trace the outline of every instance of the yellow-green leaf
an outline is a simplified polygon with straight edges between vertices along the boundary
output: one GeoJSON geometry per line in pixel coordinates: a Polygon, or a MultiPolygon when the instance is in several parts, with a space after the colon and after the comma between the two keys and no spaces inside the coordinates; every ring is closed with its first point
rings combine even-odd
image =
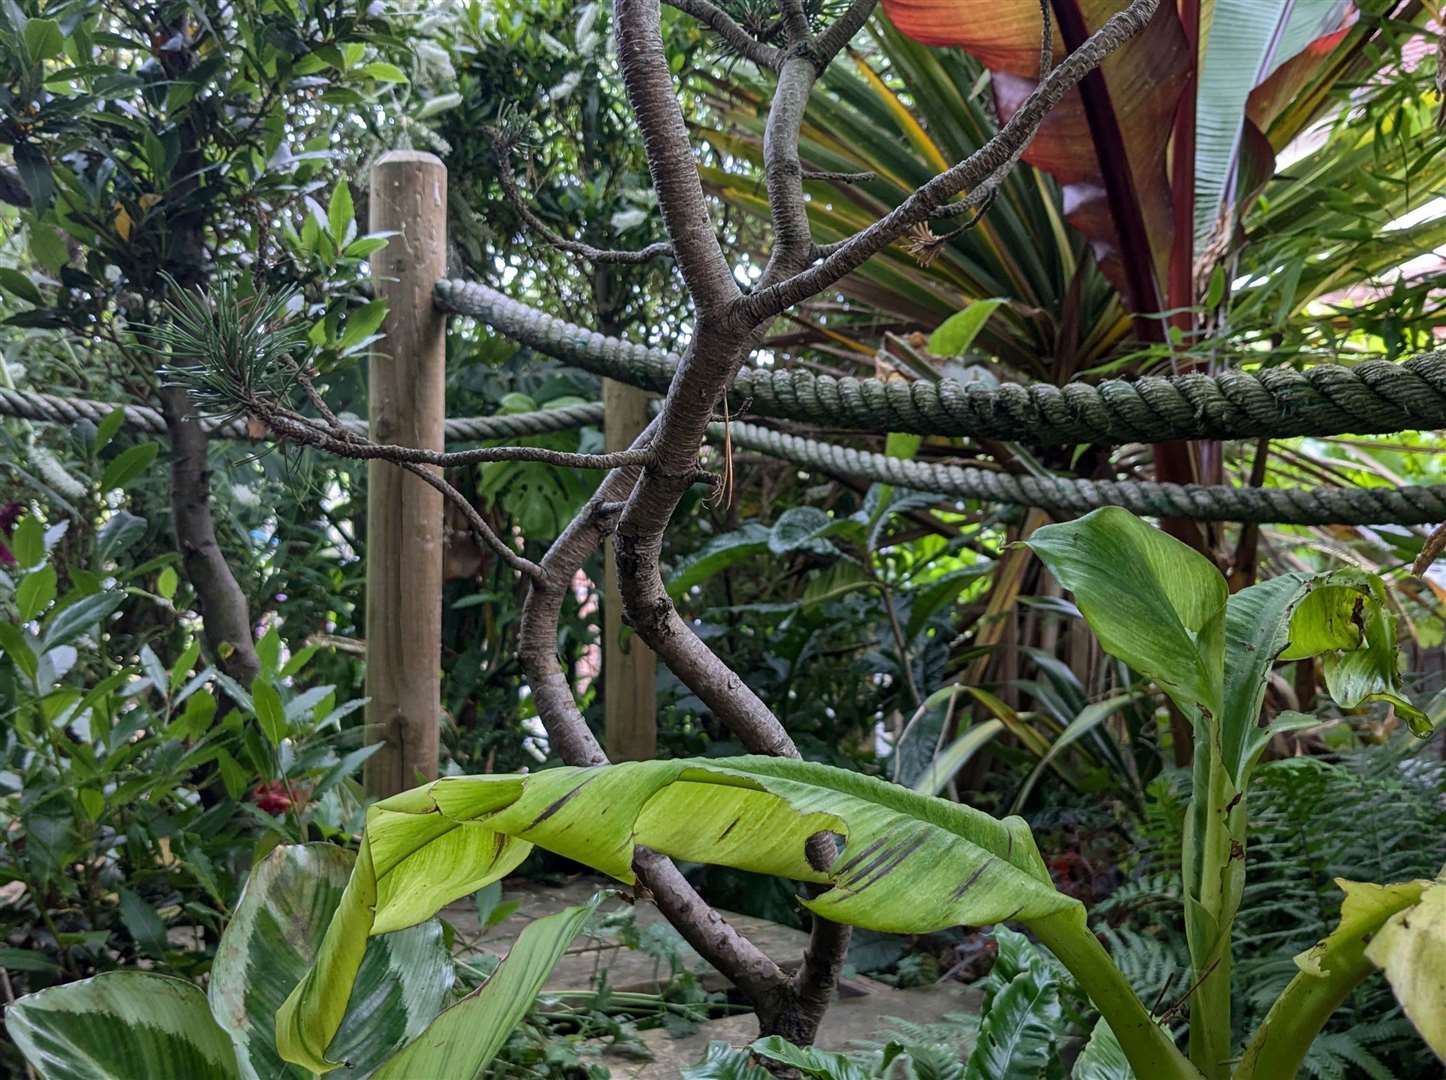
{"type": "Polygon", "coordinates": [[[1446,1062],[1446,881],[1439,881],[1424,890],[1415,906],[1398,912],[1389,919],[1366,948],[1366,957],[1383,970],[1405,1013],[1437,1056],[1446,1062]]]}
{"type": "Polygon", "coordinates": [[[967,806],[922,796],[886,782],[818,764],[762,757],[624,763],[585,769],[560,767],[527,775],[447,778],[373,805],[355,869],[313,968],[278,1013],[278,1044],[285,1058],[321,1072],[335,1066],[324,1057],[342,1016],[368,936],[424,920],[446,903],[497,880],[521,862],[534,843],[631,883],[635,844],[686,860],[705,862],[831,886],[803,903],[824,918],[886,932],[926,932],[961,924],[982,925],[1013,918],[1026,922],[1065,912],[1083,913],[1077,902],[1056,891],[1026,824],[1019,817],[999,820],[967,806]],[[825,870],[812,865],[804,853],[809,838],[821,833],[841,837],[843,849],[825,870]]]}

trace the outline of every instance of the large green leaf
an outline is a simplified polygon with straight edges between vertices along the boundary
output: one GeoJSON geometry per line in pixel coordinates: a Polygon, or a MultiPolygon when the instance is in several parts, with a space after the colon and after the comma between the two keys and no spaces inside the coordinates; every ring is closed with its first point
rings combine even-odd
{"type": "Polygon", "coordinates": [[[1436,1054],[1446,1063],[1446,880],[1439,880],[1424,890],[1415,906],[1392,915],[1366,948],[1366,957],[1384,971],[1404,1011],[1436,1054]]]}
{"type": "Polygon", "coordinates": [[[240,1076],[231,1042],[212,1018],[203,992],[188,981],[147,972],[114,972],[28,994],[6,1010],[6,1029],[31,1066],[46,1080],[239,1080],[240,1076]]]}
{"type": "Polygon", "coordinates": [[[600,896],[588,903],[533,921],[522,932],[488,982],[436,1018],[424,1033],[373,1074],[374,1080],[419,1080],[426,1077],[476,1078],[504,1044],[512,1030],[527,1012],[553,968],[596,908],[600,896]]]}
{"type": "Polygon", "coordinates": [[[1135,1075],[1114,1033],[1104,1018],[1100,1018],[1096,1023],[1087,1044],[1076,1060],[1072,1074],[1073,1080],[1135,1080],[1135,1075]]]}
{"type": "Polygon", "coordinates": [[[1316,39],[1337,28],[1350,5],[1342,0],[1214,0],[1214,11],[1203,46],[1197,86],[1194,212],[1196,250],[1203,250],[1215,232],[1239,165],[1247,106],[1252,90],[1316,39]]]}
{"type": "Polygon", "coordinates": [[[817,764],[762,757],[661,761],[545,770],[527,776],[449,777],[372,806],[358,861],[312,970],[277,1014],[278,1043],[283,1057],[321,1072],[334,1067],[325,1054],[343,1014],[368,937],[426,919],[441,906],[504,875],[536,844],[631,883],[633,850],[638,843],[672,856],[832,886],[802,903],[824,918],[886,932],[925,932],[956,925],[1065,916],[1084,925],[1079,904],[1055,890],[1026,824],[1020,818],[997,820],[970,807],[925,797],[879,780],[817,764]],[[819,832],[842,836],[844,848],[828,869],[815,868],[804,855],[807,840],[819,832]]]}
{"type": "Polygon", "coordinates": [[[758,523],[749,521],[740,529],[715,537],[682,563],[670,576],[667,582],[667,590],[670,596],[679,597],[694,586],[712,577],[738,562],[765,554],[769,551],[770,529],[758,523]]]}
{"type": "Polygon", "coordinates": [[[754,1063],[750,1049],[733,1047],[726,1042],[715,1040],[709,1042],[703,1060],[680,1071],[681,1080],[770,1080],[771,1074],[754,1063]]]}
{"type": "Polygon", "coordinates": [[[1349,708],[1369,700],[1389,700],[1416,729],[1426,720],[1401,694],[1395,627],[1379,577],[1358,570],[1347,569],[1316,574],[1290,573],[1250,587],[1228,598],[1226,621],[1225,690],[1221,727],[1221,753],[1235,790],[1245,791],[1251,772],[1272,735],[1313,721],[1288,712],[1266,727],[1258,723],[1269,674],[1275,661],[1323,657],[1327,688],[1336,703],[1349,708]]]}
{"type": "MultiPolygon", "coordinates": [[[[235,1046],[241,1074],[249,1080],[277,1080],[310,1077],[310,1072],[285,1064],[276,1050],[275,1017],[278,1008],[314,962],[328,923],[340,902],[355,860],[348,851],[328,844],[278,846],[254,867],[218,949],[208,988],[212,1012],[235,1046]]],[[[335,1059],[346,1062],[342,1075],[365,1076],[406,1043],[421,1034],[443,1008],[449,997],[454,976],[439,923],[433,921],[373,939],[367,946],[349,1008],[329,1051],[335,1059]]]]}
{"type": "Polygon", "coordinates": [[[871,1072],[842,1053],[823,1051],[813,1047],[800,1047],[778,1036],[770,1036],[756,1041],[749,1047],[756,1056],[793,1068],[800,1075],[811,1080],[871,1080],[871,1072]]]}
{"type": "Polygon", "coordinates": [[[1225,580],[1212,564],[1193,549],[1120,508],[1099,509],[1076,521],[1040,527],[1026,542],[1064,587],[1074,592],[1077,604],[1104,649],[1160,685],[1188,715],[1203,710],[1216,717],[1221,712],[1225,606],[1228,592],[1225,580]]]}

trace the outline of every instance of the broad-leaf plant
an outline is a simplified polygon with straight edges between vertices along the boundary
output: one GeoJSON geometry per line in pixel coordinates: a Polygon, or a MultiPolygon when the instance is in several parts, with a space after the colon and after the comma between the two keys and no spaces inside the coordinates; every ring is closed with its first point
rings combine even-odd
{"type": "MultiPolygon", "coordinates": [[[[1088,926],[1084,904],[1056,889],[1027,824],[1017,816],[997,819],[976,809],[820,764],[757,756],[641,762],[542,770],[536,774],[447,777],[371,806],[362,847],[323,936],[299,950],[282,935],[266,949],[269,984],[298,979],[275,1016],[276,1050],[284,1060],[320,1073],[356,1063],[347,1018],[367,997],[368,971],[407,953],[407,943],[442,907],[514,871],[536,845],[631,883],[638,846],[687,860],[776,875],[813,885],[804,906],[830,920],[882,932],[921,933],[958,925],[1019,924],[1055,954],[1100,1011],[1102,1045],[1115,1042],[1137,1077],[1261,1080],[1292,1076],[1333,1009],[1366,977],[1382,969],[1421,1036],[1445,1058],[1446,881],[1346,882],[1340,928],[1296,959],[1298,972],[1240,1054],[1230,1041],[1230,939],[1248,863],[1248,793],[1252,774],[1273,733],[1313,721],[1290,712],[1260,724],[1265,688],[1275,661],[1319,657],[1332,695],[1344,707],[1384,699],[1416,726],[1425,721],[1399,694],[1395,628],[1377,578],[1353,572],[1289,575],[1229,595],[1220,573],[1191,548],[1119,509],[1036,530],[1028,545],[1072,593],[1104,648],[1156,681],[1193,723],[1197,745],[1191,812],[1182,855],[1185,915],[1193,967],[1188,1057],[1137,996],[1088,926]],[[832,861],[817,859],[819,833],[842,843],[832,861]]],[[[248,1004],[247,975],[229,981],[236,951],[224,939],[210,1000],[221,1021],[252,1011],[228,1048],[199,991],[143,973],[121,973],[30,995],[9,1013],[11,1034],[47,1077],[162,1075],[162,1053],[219,1061],[272,1052],[251,1042],[269,1023],[248,1004]],[[71,1067],[98,1018],[132,1031],[99,1072],[71,1067]],[[154,995],[118,995],[118,980],[155,980],[154,995]]],[[[483,1061],[473,1045],[495,1046],[519,1017],[518,997],[535,995],[576,921],[565,919],[524,939],[504,970],[527,969],[503,994],[511,1008],[479,1006],[503,974],[427,1028],[399,1051],[398,1061],[483,1061]]],[[[296,903],[267,885],[276,873],[262,864],[228,932],[243,952],[255,949],[255,934],[280,932],[268,905],[296,903]]],[[[327,849],[293,849],[272,859],[328,859],[327,849]]],[[[255,1075],[244,1062],[215,1075],[255,1075]]],[[[387,1064],[375,1076],[409,1075],[387,1064]]]]}

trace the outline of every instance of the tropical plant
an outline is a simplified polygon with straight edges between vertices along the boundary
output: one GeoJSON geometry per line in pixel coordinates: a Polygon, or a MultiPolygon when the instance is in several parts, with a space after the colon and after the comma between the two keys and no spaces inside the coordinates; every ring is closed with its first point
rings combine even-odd
{"type": "Polygon", "coordinates": [[[515,868],[536,844],[632,883],[635,848],[813,883],[803,906],[828,920],[881,931],[916,932],[1016,920],[1033,933],[1069,971],[1102,1017],[1094,1063],[1111,1059],[1111,1037],[1138,1076],[1224,1078],[1291,1077],[1335,1006],[1374,969],[1382,967],[1410,1019],[1437,1053],[1446,1055],[1439,989],[1443,951],[1437,921],[1446,902],[1446,876],[1381,885],[1347,882],[1340,926],[1297,958],[1298,970],[1236,1059],[1231,1033],[1231,936],[1245,881],[1248,793],[1260,756],[1273,733],[1316,722],[1292,713],[1258,725],[1270,668],[1280,657],[1320,657],[1327,685],[1342,705],[1384,699],[1417,724],[1424,718],[1400,697],[1394,626],[1375,578],[1350,572],[1287,576],[1230,595],[1218,571],[1190,548],[1122,511],[1104,510],[1035,532],[1029,546],[1069,589],[1106,649],[1156,681],[1192,721],[1197,740],[1193,788],[1182,853],[1185,920],[1194,976],[1190,994],[1190,1059],[1181,1054],[1087,926],[1084,906],[1055,889],[1027,825],[818,764],[770,758],[664,761],[546,770],[526,776],[449,777],[371,806],[360,856],[311,968],[277,1014],[277,1044],[284,1058],[321,1072],[337,1066],[332,1048],[371,939],[415,924],[515,868]],[[843,850],[831,859],[816,856],[819,835],[841,838],[843,850]],[[1120,588],[1119,566],[1132,567],[1133,588],[1120,588]]]}
{"type": "MultiPolygon", "coordinates": [[[[139,1080],[144,1077],[203,1077],[276,1080],[312,1075],[278,1058],[273,1026],[276,1007],[316,954],[328,918],[342,900],[353,857],[341,848],[315,844],[278,846],[255,866],[224,934],[206,991],[185,980],[143,971],[116,972],[30,994],[7,1010],[5,1026],[32,1066],[47,1080],[139,1080]]],[[[369,949],[357,972],[359,992],[343,1020],[334,1050],[345,1063],[340,1075],[394,1078],[479,1075],[530,1005],[551,969],[594,910],[596,901],[530,922],[483,986],[452,1004],[454,976],[441,925],[434,919],[387,936],[369,949]]]]}
{"type": "MultiPolygon", "coordinates": [[[[1423,4],[1161,4],[1144,35],[1110,58],[1048,121],[970,228],[953,218],[881,253],[839,283],[837,293],[801,306],[792,326],[768,339],[778,357],[847,373],[1056,382],[1159,366],[1277,364],[1430,347],[1440,308],[1430,280],[1411,261],[1439,248],[1446,225],[1426,202],[1446,169],[1436,122],[1432,64],[1404,60],[1406,42],[1431,39],[1423,4]],[[964,365],[922,353],[912,333],[983,305],[997,305],[964,365]]],[[[919,183],[986,141],[1040,74],[1041,9],[1050,15],[1056,54],[1116,8],[1115,3],[887,2],[849,60],[824,72],[799,132],[809,221],[821,244],[833,243],[902,202],[919,183]]],[[[766,81],[743,64],[704,81],[716,111],[696,131],[716,151],[704,180],[732,209],[762,219],[768,206],[758,183],[769,93],[766,81]]],[[[1384,482],[1380,474],[1319,469],[1319,447],[1266,443],[1196,449],[1194,465],[1177,448],[1156,448],[1155,479],[1269,485],[1384,482]]],[[[1001,595],[995,641],[961,633],[955,657],[985,646],[992,652],[964,683],[996,691],[1017,678],[1015,658],[1042,644],[1037,621],[1019,626],[1011,597],[1041,592],[1024,561],[1000,562],[986,585],[1001,595]]],[[[1033,450],[982,441],[967,450],[1012,471],[1137,478],[1153,468],[1142,448],[1033,450]]],[[[1238,587],[1254,579],[1261,563],[1294,568],[1297,531],[1171,524],[1172,531],[1210,549],[1238,587]]],[[[1342,561],[1380,560],[1371,536],[1312,531],[1342,561]]],[[[974,731],[999,717],[978,704],[959,710],[950,727],[974,731]]],[[[963,454],[957,440],[930,439],[935,455],[963,454]]],[[[1087,649],[1071,622],[1060,655],[1087,649]]],[[[1419,534],[1401,538],[1385,561],[1424,542],[1419,534]]],[[[1414,585],[1392,581],[1404,607],[1414,585]]],[[[1175,743],[1189,745],[1188,729],[1177,725],[1175,743]]]]}
{"type": "MultiPolygon", "coordinates": [[[[207,658],[245,685],[257,671],[251,613],[267,602],[256,581],[234,571],[226,555],[249,547],[225,531],[227,498],[212,513],[210,453],[192,401],[162,377],[148,330],[160,322],[169,279],[194,288],[220,277],[242,297],[256,289],[298,287],[319,360],[364,347],[384,313],[359,287],[366,254],[386,240],[359,235],[350,189],[328,183],[340,163],[335,132],[405,74],[385,57],[399,46],[381,5],[261,3],[238,14],[231,4],[174,0],[147,5],[99,0],[19,1],[0,10],[0,71],[9,90],[0,102],[0,143],[11,147],[15,169],[4,169],[0,199],[16,208],[18,264],[0,275],[0,286],[26,306],[5,320],[11,328],[35,328],[89,357],[65,372],[69,388],[105,401],[119,394],[157,404],[165,415],[177,460],[171,472],[171,524],[182,559],[177,568],[195,589],[207,658]]],[[[56,389],[37,369],[37,388],[56,389]]],[[[353,146],[364,127],[349,132],[353,146]]]]}

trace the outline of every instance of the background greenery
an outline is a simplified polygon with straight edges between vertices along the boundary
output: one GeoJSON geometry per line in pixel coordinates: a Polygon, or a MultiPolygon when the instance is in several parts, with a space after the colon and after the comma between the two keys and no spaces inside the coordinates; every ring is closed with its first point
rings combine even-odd
{"type": "MultiPolygon", "coordinates": [[[[364,355],[382,316],[367,283],[366,166],[390,147],[431,149],[450,167],[450,267],[580,323],[670,347],[688,332],[681,290],[666,262],[593,270],[531,237],[501,192],[488,127],[511,133],[525,190],[556,229],[600,245],[641,246],[662,237],[611,54],[607,5],[560,0],[451,2],[419,12],[375,3],[25,1],[0,8],[0,136],[12,164],[0,177],[0,386],[154,404],[161,376],[148,339],[172,280],[295,293],[327,397],[340,411],[365,412],[364,355]]],[[[258,627],[259,682],[242,688],[199,643],[199,612],[172,540],[165,440],[120,431],[117,418],[67,427],[0,420],[0,815],[0,961],[13,994],[144,961],[157,971],[204,978],[249,868],[278,843],[349,837],[360,821],[364,471],[342,462],[218,441],[210,446],[211,504],[222,548],[258,627]]],[[[732,501],[687,501],[668,536],[671,592],[702,635],[780,715],[806,755],[1030,818],[1058,881],[1087,902],[1147,1002],[1184,994],[1183,929],[1162,916],[1159,890],[1184,819],[1179,750],[1160,697],[1100,651],[1040,566],[1010,551],[1035,516],[850,484],[740,453],[732,501]]],[[[1211,331],[1191,352],[1212,363],[1263,365],[1427,349],[1440,319],[1441,182],[1433,31],[1421,4],[1361,4],[1362,44],[1311,115],[1288,118],[1300,137],[1247,215],[1229,289],[1208,286],[1211,331]]],[[[927,261],[893,250],[770,335],[767,359],[835,373],[1051,380],[1164,366],[1168,350],[1137,338],[1118,294],[1062,217],[1058,184],[1026,165],[1009,179],[983,227],[944,241],[927,261]],[[963,346],[930,348],[926,336],[958,309],[998,299],[963,346]]],[[[1298,951],[1335,923],[1335,876],[1382,880],[1435,875],[1445,823],[1440,741],[1416,743],[1380,708],[1366,708],[1276,747],[1258,783],[1255,845],[1235,977],[1262,1009],[1298,951]]],[[[853,227],[980,142],[993,123],[984,68],[962,52],[924,49],[879,17],[815,97],[802,150],[813,167],[877,172],[866,184],[809,183],[820,239],[853,227]]],[[[451,520],[444,627],[445,772],[511,771],[546,760],[514,653],[521,587],[464,529],[451,520]]],[[[1208,538],[1225,567],[1260,574],[1355,565],[1385,574],[1404,629],[1410,697],[1440,716],[1446,582],[1405,573],[1423,538],[1409,529],[1221,527],[1208,538]]],[[[685,18],[667,13],[667,41],[729,247],[746,273],[766,240],[756,162],[766,87],[685,18]]],[[[1269,485],[1439,483],[1439,437],[1406,434],[1374,439],[1290,440],[1222,448],[1223,478],[1269,485]]],[[[448,339],[448,414],[518,411],[598,399],[598,380],[455,320],[448,339]]],[[[535,465],[499,464],[453,476],[494,526],[540,552],[589,493],[582,479],[535,465]]],[[[1427,1076],[1424,1054],[1378,984],[1351,1003],[1307,1064],[1319,1076],[1427,1076]]],[[[921,457],[1089,475],[1149,475],[1144,447],[1029,449],[935,438],[910,445],[878,435],[857,444],[921,457]]],[[[853,966],[903,983],[982,974],[991,946],[962,931],[913,941],[858,938],[853,966]]],[[[576,1076],[593,1067],[569,1053],[540,1063],[544,1035],[609,1032],[674,1014],[655,1005],[524,1027],[507,1053],[522,1068],[576,1076]]],[[[697,699],[659,673],[661,754],[725,755],[739,749],[697,699]]],[[[696,871],[710,900],[793,924],[800,912],[786,884],[715,869],[696,871]]],[[[595,660],[601,566],[593,562],[564,616],[561,657],[580,677],[595,660]]],[[[1272,684],[1267,709],[1313,708],[1317,675],[1303,662],[1272,684]]],[[[1065,977],[1050,1053],[1073,1053],[1088,1028],[1065,977]]],[[[600,431],[538,437],[557,449],[598,449],[600,431]]],[[[591,678],[582,700],[596,727],[605,686],[591,678]]],[[[702,1008],[706,995],[682,985],[675,1001],[702,1008]]]]}

